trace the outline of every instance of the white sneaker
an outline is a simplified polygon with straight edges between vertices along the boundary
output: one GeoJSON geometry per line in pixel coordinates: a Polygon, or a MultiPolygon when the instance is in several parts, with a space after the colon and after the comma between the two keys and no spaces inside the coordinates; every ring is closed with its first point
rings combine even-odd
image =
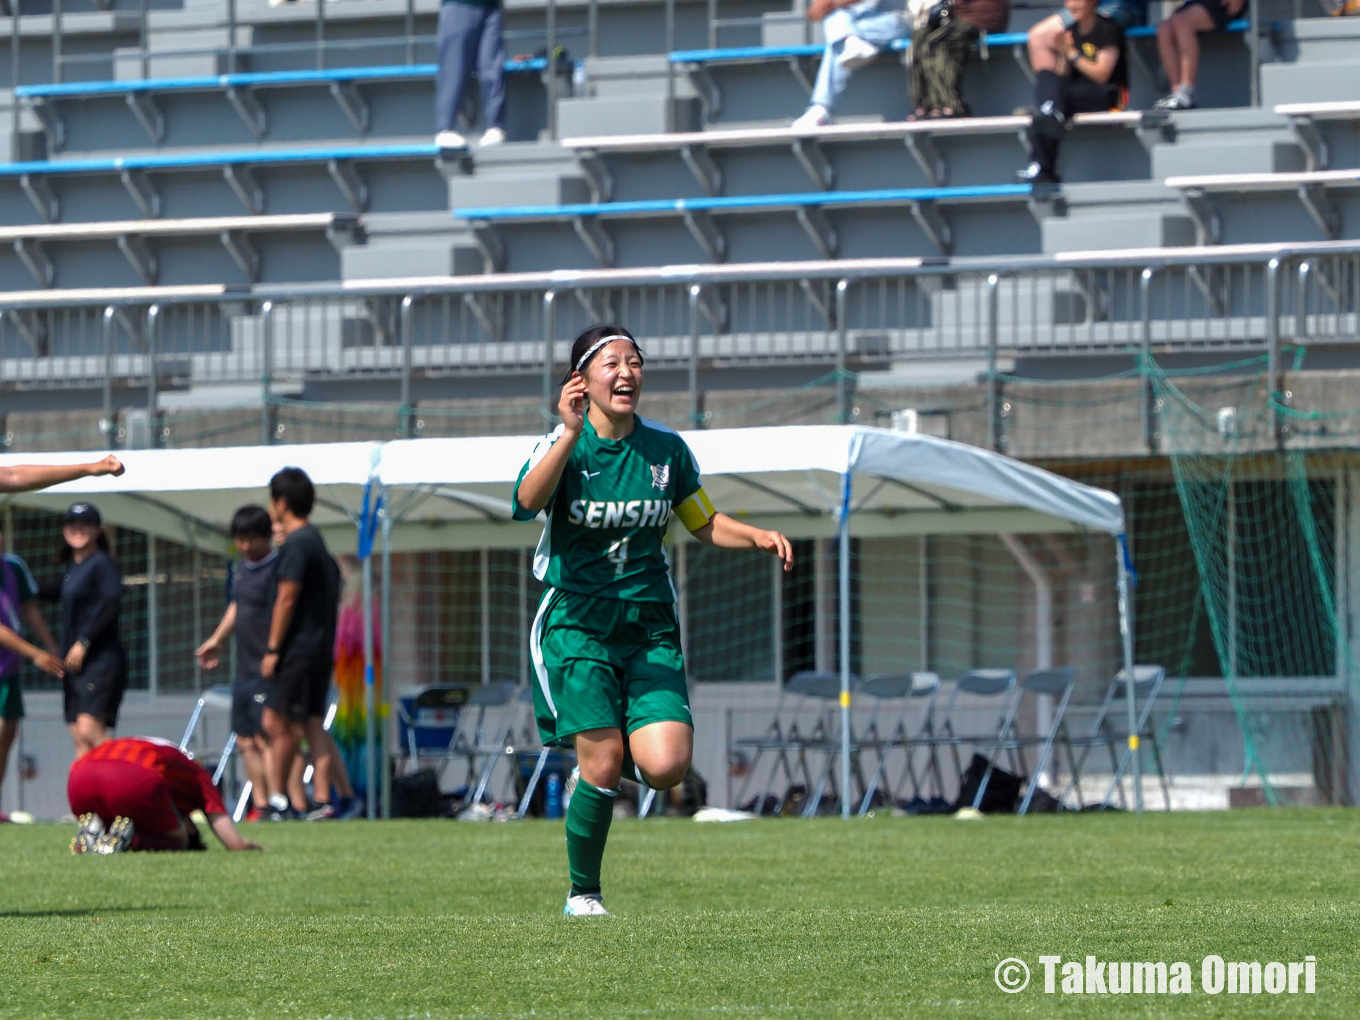
{"type": "Polygon", "coordinates": [[[438,148],[442,149],[465,149],[468,145],[463,135],[455,131],[441,131],[435,137],[435,143],[438,148]]]}
{"type": "Polygon", "coordinates": [[[564,907],[563,916],[612,916],[604,906],[599,894],[584,894],[583,895],[569,896],[564,907]]]}
{"type": "Polygon", "coordinates": [[[858,36],[849,36],[844,41],[842,50],[837,60],[839,66],[846,70],[855,70],[864,66],[873,61],[880,53],[880,48],[858,36]]]}
{"type": "Polygon", "coordinates": [[[493,127],[484,132],[478,146],[482,148],[499,145],[506,141],[506,135],[504,129],[497,127],[493,127]]]}
{"type": "Polygon", "coordinates": [[[825,126],[831,122],[831,116],[825,107],[813,104],[803,114],[794,121],[792,126],[794,130],[811,130],[825,126]]]}

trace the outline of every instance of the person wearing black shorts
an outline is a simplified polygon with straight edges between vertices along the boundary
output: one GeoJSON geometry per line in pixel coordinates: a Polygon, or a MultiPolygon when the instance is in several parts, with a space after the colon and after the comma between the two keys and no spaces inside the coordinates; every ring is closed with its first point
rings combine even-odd
{"type": "Polygon", "coordinates": [[[277,589],[261,673],[266,682],[263,723],[270,744],[270,818],[283,818],[293,813],[282,790],[299,747],[293,724],[300,725],[311,750],[315,773],[313,798],[319,806],[311,817],[340,817],[351,813],[356,805],[342,756],[323,724],[329,699],[340,592],[339,569],[319,531],[308,521],[316,499],[311,479],[299,468],[283,468],[270,482],[270,516],[284,535],[275,570],[277,589]],[[332,784],[340,802],[332,804],[332,784]]]}
{"type": "Polygon", "coordinates": [[[1060,182],[1057,166],[1060,141],[1075,113],[1096,112],[1122,109],[1127,103],[1128,75],[1124,49],[1124,32],[1117,22],[1097,12],[1096,0],[1065,0],[1065,8],[1073,23],[1060,37],[1055,70],[1037,71],[1035,85],[1035,107],[1030,131],[1031,141],[1030,163],[1015,175],[1020,184],[1055,184],[1060,182]]]}
{"type": "Polygon", "coordinates": [[[62,535],[64,543],[60,556],[67,569],[60,582],[40,585],[40,595],[61,601],[61,647],[66,649],[63,688],[64,711],[78,758],[109,738],[108,730],[115,728],[126,685],[126,657],[119,633],[122,577],[103,530],[100,511],[90,503],[75,503],[65,514],[62,535]]]}
{"type": "MultiPolygon", "coordinates": [[[[268,811],[269,780],[266,762],[269,752],[263,725],[266,684],[259,671],[266,652],[276,594],[275,571],[278,553],[273,547],[271,518],[265,508],[249,504],[236,510],[229,529],[240,558],[233,564],[230,601],[214,634],[195,651],[199,664],[205,670],[215,669],[230,637],[235,634],[237,654],[231,692],[231,724],[251,788],[253,807],[248,820],[255,820],[268,811]]],[[[304,795],[293,806],[306,808],[304,795]]]]}
{"type": "Polygon", "coordinates": [[[1157,35],[1159,53],[1171,92],[1153,105],[1153,109],[1170,111],[1194,109],[1196,105],[1195,92],[1200,53],[1199,34],[1214,31],[1222,33],[1232,21],[1245,17],[1248,0],[1188,0],[1158,26],[1157,35]]]}

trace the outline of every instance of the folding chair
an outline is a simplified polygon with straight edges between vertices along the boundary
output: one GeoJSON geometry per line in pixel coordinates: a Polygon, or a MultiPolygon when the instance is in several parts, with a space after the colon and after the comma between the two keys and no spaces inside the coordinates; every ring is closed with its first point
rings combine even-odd
{"type": "Polygon", "coordinates": [[[514,743],[514,723],[506,709],[514,704],[520,685],[512,681],[497,681],[471,689],[456,724],[451,750],[452,755],[466,760],[468,771],[468,794],[460,806],[467,807],[480,802],[485,795],[497,763],[508,754],[514,743]]]}
{"type": "MultiPolygon", "coordinates": [[[[1115,710],[1116,706],[1122,707],[1127,692],[1126,671],[1121,669],[1110,682],[1088,735],[1071,739],[1068,744],[1073,776],[1060,799],[1064,801],[1074,790],[1079,808],[1085,806],[1081,790],[1081,772],[1092,749],[1105,746],[1109,754],[1113,773],[1112,783],[1100,805],[1103,811],[1118,792],[1120,806],[1126,808],[1127,800],[1121,785],[1122,776],[1134,751],[1130,744],[1125,712],[1115,710]],[[1122,754],[1116,757],[1115,746],[1123,746],[1122,754]],[[1078,759],[1074,752],[1078,747],[1082,750],[1078,759]]],[[[1140,744],[1144,739],[1150,743],[1166,809],[1170,810],[1169,784],[1163,764],[1159,740],[1151,721],[1151,714],[1165,679],[1165,668],[1159,665],[1135,665],[1133,669],[1134,704],[1142,706],[1137,715],[1136,731],[1140,744]]]]}
{"type": "MultiPolygon", "coordinates": [[[[1017,813],[1022,815],[1027,812],[1054,745],[1060,734],[1066,734],[1064,719],[1075,685],[1075,671],[1068,667],[1037,669],[1028,673],[1020,681],[1017,708],[1009,733],[990,746],[989,764],[973,803],[975,809],[979,806],[993,770],[996,756],[1003,750],[1015,752],[1019,756],[1021,776],[1027,771],[1024,758],[1026,748],[1040,747],[1039,757],[1030,775],[1029,783],[1017,813]],[[1053,718],[1044,733],[1021,734],[1014,720],[1019,717],[1019,706],[1028,698],[1036,702],[1040,697],[1052,697],[1058,699],[1053,718]]],[[[1070,746],[1070,742],[1064,740],[1064,746],[1070,746]]]]}
{"type": "Polygon", "coordinates": [[[881,783],[888,801],[893,800],[893,789],[884,781],[889,753],[900,748],[907,758],[896,788],[901,789],[907,777],[911,777],[914,793],[919,794],[920,787],[911,761],[914,751],[914,738],[907,733],[907,720],[913,703],[923,698],[928,699],[923,727],[928,732],[931,725],[934,703],[941,686],[938,675],[932,672],[915,672],[871,675],[859,685],[857,696],[873,699],[873,710],[870,720],[858,742],[861,751],[872,751],[878,755],[877,766],[865,790],[858,813],[861,817],[866,814],[881,783]],[[892,703],[900,706],[895,723],[885,737],[880,735],[880,712],[892,703]]]}
{"type": "MultiPolygon", "coordinates": [[[[806,737],[797,732],[790,738],[805,775],[809,772],[806,762],[807,754],[820,754],[823,758],[823,767],[802,814],[806,817],[814,817],[829,788],[840,796],[850,798],[851,790],[839,791],[835,778],[836,767],[841,757],[843,744],[841,737],[842,716],[839,707],[841,692],[841,675],[835,672],[820,672],[806,682],[803,697],[816,704],[816,722],[806,737]]],[[[866,788],[860,761],[860,747],[852,727],[849,737],[853,775],[862,796],[866,788]]],[[[851,691],[858,691],[859,677],[852,673],[849,679],[851,691]]]]}
{"type": "MultiPolygon", "coordinates": [[[[532,799],[553,754],[562,756],[564,767],[574,756],[573,748],[555,748],[541,745],[533,707],[533,689],[531,684],[521,688],[514,701],[523,714],[522,724],[511,724],[520,727],[521,738],[521,748],[531,748],[538,744],[533,767],[513,817],[517,819],[525,818],[532,803],[532,799]]],[[[524,751],[518,748],[512,750],[507,749],[517,763],[524,751]]]]}
{"type": "Polygon", "coordinates": [[[762,805],[771,797],[781,774],[786,782],[785,788],[775,799],[775,812],[782,810],[796,781],[795,764],[801,772],[804,789],[810,792],[816,784],[812,777],[806,755],[814,744],[803,732],[808,729],[817,734],[817,741],[825,742],[824,715],[829,697],[839,698],[839,675],[831,672],[801,671],[792,675],[781,688],[770,722],[761,736],[736,739],[731,747],[753,751],[753,756],[734,802],[741,805],[766,753],[774,756],[771,773],[758,802],[762,805]]]}
{"type": "Polygon", "coordinates": [[[463,708],[469,698],[471,689],[463,685],[440,684],[424,688],[411,697],[398,700],[399,719],[404,733],[408,772],[416,772],[424,762],[433,762],[440,781],[450,762],[457,756],[454,745],[463,708]]]}
{"type": "MultiPolygon", "coordinates": [[[[948,747],[952,756],[957,780],[962,786],[963,770],[959,750],[962,746],[987,747],[1003,740],[1011,731],[1020,698],[1014,671],[1009,669],[975,669],[964,673],[955,682],[937,730],[917,737],[916,746],[929,748],[929,766],[939,778],[940,770],[938,759],[939,748],[948,747]],[[1001,710],[996,727],[980,733],[959,732],[955,721],[959,710],[958,701],[961,694],[988,701],[1001,701],[1001,710]]],[[[1012,749],[1008,756],[1012,770],[1018,769],[1016,753],[1012,749]]],[[[979,804],[986,785],[981,783],[973,804],[979,804]]]]}
{"type": "MultiPolygon", "coordinates": [[[[231,686],[227,684],[217,684],[204,689],[197,700],[179,745],[180,752],[188,753],[205,709],[209,707],[231,713],[231,686]]],[[[214,785],[219,785],[228,767],[236,748],[237,738],[235,732],[231,730],[222,748],[212,778],[214,785]]],[[[247,778],[238,794],[236,807],[233,812],[233,819],[239,822],[243,816],[252,791],[252,783],[247,778]]]]}

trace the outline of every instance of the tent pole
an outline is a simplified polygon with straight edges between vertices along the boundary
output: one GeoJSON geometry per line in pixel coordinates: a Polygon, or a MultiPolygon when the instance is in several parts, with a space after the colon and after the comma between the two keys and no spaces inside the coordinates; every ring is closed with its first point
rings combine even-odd
{"type": "Polygon", "coordinates": [[[1128,748],[1131,760],[1136,813],[1143,810],[1141,759],[1137,721],[1138,714],[1135,698],[1134,665],[1131,601],[1129,597],[1129,583],[1124,536],[1120,535],[1117,540],[1116,549],[1120,630],[1122,642],[1125,680],[1125,694],[1128,714],[1129,740],[1128,748]]]}
{"type": "Polygon", "coordinates": [[[362,588],[361,609],[363,617],[365,708],[366,783],[365,787],[366,815],[370,820],[376,818],[376,745],[374,671],[373,594],[372,557],[372,532],[374,507],[370,501],[370,489],[366,486],[361,514],[359,550],[362,568],[362,588]]]}
{"type": "Polygon", "coordinates": [[[393,720],[397,718],[395,711],[391,635],[392,552],[391,545],[392,519],[385,506],[380,511],[383,556],[380,586],[380,619],[383,644],[383,678],[388,714],[381,732],[381,810],[383,818],[391,818],[391,745],[393,720]]]}
{"type": "Polygon", "coordinates": [[[850,675],[851,671],[851,574],[850,549],[851,475],[848,469],[844,477],[839,532],[839,645],[841,732],[841,785],[840,794],[842,818],[848,820],[850,815],[851,741],[850,737],[851,703],[850,675]]]}

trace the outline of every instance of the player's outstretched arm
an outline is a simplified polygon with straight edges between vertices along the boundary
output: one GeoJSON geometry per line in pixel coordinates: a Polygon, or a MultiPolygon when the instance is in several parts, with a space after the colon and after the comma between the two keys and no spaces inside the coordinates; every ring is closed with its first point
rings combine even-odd
{"type": "Polygon", "coordinates": [[[696,539],[719,548],[730,549],[756,549],[767,552],[780,558],[786,572],[793,568],[793,553],[790,541],[780,532],[755,528],[740,522],[721,512],[713,514],[706,524],[692,531],[696,539]]]}
{"type": "Polygon", "coordinates": [[[59,465],[17,465],[0,468],[0,492],[15,492],[36,490],[81,478],[109,475],[117,476],[124,473],[124,467],[120,459],[111,454],[99,461],[81,464],[59,465]]]}
{"type": "Polygon", "coordinates": [[[263,848],[241,836],[229,815],[215,813],[207,816],[211,828],[216,836],[226,849],[234,851],[259,850],[263,848]]]}
{"type": "Polygon", "coordinates": [[[64,676],[64,668],[60,659],[26,641],[18,634],[8,627],[0,625],[0,645],[25,657],[40,669],[56,677],[60,678],[64,676]]]}

